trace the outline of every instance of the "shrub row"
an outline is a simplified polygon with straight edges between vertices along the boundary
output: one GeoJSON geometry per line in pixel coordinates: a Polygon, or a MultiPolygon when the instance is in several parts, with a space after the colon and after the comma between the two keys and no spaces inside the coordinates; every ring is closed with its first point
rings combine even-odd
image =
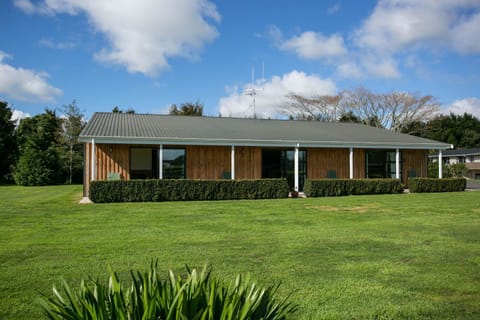
{"type": "Polygon", "coordinates": [[[316,180],[307,179],[305,183],[304,190],[305,194],[309,197],[343,196],[348,195],[375,194],[384,194],[399,193],[403,192],[403,186],[398,179],[314,179],[316,180]]]}
{"type": "Polygon", "coordinates": [[[106,181],[94,181],[90,182],[89,196],[92,201],[97,203],[116,202],[139,202],[162,201],[218,200],[249,199],[260,199],[283,198],[287,198],[290,190],[286,179],[237,180],[189,180],[167,179],[160,180],[152,179],[150,180],[106,181]]]}
{"type": "Polygon", "coordinates": [[[409,188],[410,192],[420,193],[427,192],[451,192],[464,191],[466,187],[466,179],[462,178],[445,178],[441,179],[431,178],[411,178],[409,181],[409,188]]]}

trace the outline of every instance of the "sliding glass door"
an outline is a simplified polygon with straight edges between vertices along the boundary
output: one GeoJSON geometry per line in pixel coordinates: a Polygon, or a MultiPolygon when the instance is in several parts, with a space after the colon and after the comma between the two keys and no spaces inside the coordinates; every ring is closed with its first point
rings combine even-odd
{"type": "MultiPolygon", "coordinates": [[[[286,178],[291,189],[294,189],[295,175],[295,169],[294,165],[295,159],[295,150],[275,149],[262,149],[262,178],[286,178]]],[[[306,150],[299,150],[299,191],[303,191],[303,187],[305,182],[307,171],[306,154],[306,150]]]]}

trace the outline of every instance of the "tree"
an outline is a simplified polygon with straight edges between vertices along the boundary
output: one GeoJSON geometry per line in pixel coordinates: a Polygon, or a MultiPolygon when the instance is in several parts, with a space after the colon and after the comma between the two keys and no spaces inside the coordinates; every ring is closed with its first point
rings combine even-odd
{"type": "Polygon", "coordinates": [[[337,121],[349,119],[357,121],[374,127],[385,128],[398,132],[413,122],[420,121],[424,122],[433,118],[439,109],[439,104],[435,98],[429,95],[421,96],[415,94],[400,92],[394,92],[383,94],[375,93],[364,88],[358,88],[353,90],[346,90],[337,95],[333,96],[325,95],[321,96],[305,97],[301,95],[293,94],[288,95],[289,103],[283,107],[283,111],[297,119],[306,119],[324,121],[337,121]]]}
{"type": "Polygon", "coordinates": [[[59,137],[61,130],[61,119],[57,117],[56,112],[46,108],[45,113],[29,118],[21,119],[18,129],[18,137],[20,154],[14,174],[15,182],[20,185],[30,186],[33,185],[44,185],[58,183],[62,180],[61,164],[58,149],[59,141],[59,137]]]}
{"type": "Polygon", "coordinates": [[[0,181],[8,181],[11,172],[11,168],[14,163],[16,156],[17,152],[17,148],[15,130],[15,122],[11,120],[12,116],[12,111],[8,106],[7,102],[0,101],[0,181]]]}
{"type": "Polygon", "coordinates": [[[85,125],[82,112],[77,105],[75,99],[68,105],[63,105],[62,110],[64,117],[62,120],[62,133],[61,137],[63,165],[67,175],[67,180],[70,185],[74,181],[81,182],[83,167],[83,150],[82,145],[78,140],[80,133],[85,125]]]}
{"type": "Polygon", "coordinates": [[[125,111],[121,109],[117,106],[115,106],[112,110],[113,113],[123,113],[125,112],[127,114],[135,114],[135,110],[133,108],[129,108],[125,111]]]}
{"type": "Polygon", "coordinates": [[[467,113],[459,115],[451,113],[448,116],[444,115],[437,116],[436,118],[428,122],[425,127],[425,131],[419,135],[419,136],[452,144],[458,149],[475,148],[480,148],[480,120],[472,115],[467,113]]]}
{"type": "Polygon", "coordinates": [[[307,97],[297,94],[291,94],[287,95],[289,102],[284,108],[283,112],[295,119],[304,120],[315,120],[327,122],[333,122],[338,120],[341,116],[341,115],[346,113],[341,104],[342,96],[341,94],[337,95],[328,95],[307,97]]]}
{"type": "Polygon", "coordinates": [[[170,115],[192,116],[203,116],[203,105],[197,101],[198,102],[192,103],[191,102],[183,103],[179,108],[174,104],[170,107],[169,112],[170,115]]]}

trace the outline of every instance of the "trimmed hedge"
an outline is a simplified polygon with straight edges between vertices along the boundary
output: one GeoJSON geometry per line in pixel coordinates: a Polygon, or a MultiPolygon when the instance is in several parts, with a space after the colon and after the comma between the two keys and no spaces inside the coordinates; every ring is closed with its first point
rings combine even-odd
{"type": "Polygon", "coordinates": [[[89,197],[92,201],[97,203],[118,202],[142,202],[212,200],[256,199],[287,198],[289,193],[289,187],[286,179],[237,180],[208,180],[150,179],[148,180],[106,181],[92,181],[90,184],[89,197]]]}
{"type": "Polygon", "coordinates": [[[467,181],[463,178],[444,178],[440,179],[436,178],[410,178],[409,181],[409,188],[410,192],[414,193],[435,192],[456,192],[465,190],[467,181]]]}
{"type": "Polygon", "coordinates": [[[309,197],[343,196],[348,195],[377,194],[386,194],[399,193],[403,192],[404,187],[398,179],[313,179],[307,179],[305,183],[304,190],[305,194],[309,197]]]}

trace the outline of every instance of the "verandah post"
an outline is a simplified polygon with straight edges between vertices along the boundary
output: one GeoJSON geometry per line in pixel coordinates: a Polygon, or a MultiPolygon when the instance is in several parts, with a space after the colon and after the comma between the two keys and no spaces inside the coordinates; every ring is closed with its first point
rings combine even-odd
{"type": "Polygon", "coordinates": [[[397,147],[396,152],[396,159],[395,157],[396,165],[396,179],[400,179],[400,151],[397,147]]]}
{"type": "Polygon", "coordinates": [[[163,179],[163,145],[161,144],[160,143],[159,148],[159,179],[163,179]]]}
{"type": "Polygon", "coordinates": [[[97,180],[96,179],[96,162],[95,143],[95,139],[92,138],[91,143],[91,181],[97,180]]]}
{"type": "Polygon", "coordinates": [[[294,159],[294,191],[299,191],[299,144],[297,144],[296,148],[295,146],[294,159]]]}
{"type": "Polygon", "coordinates": [[[349,152],[349,178],[352,179],[354,178],[354,156],[353,149],[354,148],[350,147],[349,152]]]}
{"type": "Polygon", "coordinates": [[[235,147],[233,144],[231,147],[231,179],[234,180],[235,178],[235,147]]]}
{"type": "Polygon", "coordinates": [[[439,150],[438,159],[438,178],[441,179],[443,178],[443,168],[442,164],[443,164],[442,154],[442,150],[439,150]]]}

